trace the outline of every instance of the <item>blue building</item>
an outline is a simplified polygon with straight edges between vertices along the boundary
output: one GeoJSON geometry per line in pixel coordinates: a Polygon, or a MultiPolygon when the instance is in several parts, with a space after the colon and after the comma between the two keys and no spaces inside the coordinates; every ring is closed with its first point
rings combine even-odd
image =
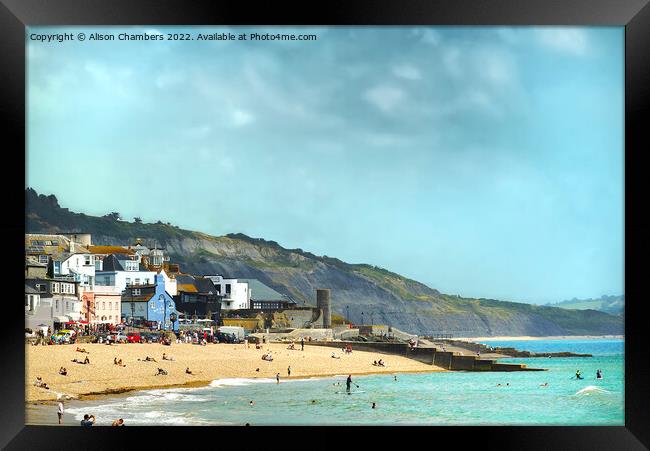
{"type": "Polygon", "coordinates": [[[136,325],[144,322],[157,323],[161,329],[178,331],[178,314],[174,300],[170,294],[166,292],[163,275],[157,274],[154,278],[154,284],[142,285],[128,285],[122,294],[122,299],[121,306],[123,319],[126,324],[132,324],[136,325]]]}

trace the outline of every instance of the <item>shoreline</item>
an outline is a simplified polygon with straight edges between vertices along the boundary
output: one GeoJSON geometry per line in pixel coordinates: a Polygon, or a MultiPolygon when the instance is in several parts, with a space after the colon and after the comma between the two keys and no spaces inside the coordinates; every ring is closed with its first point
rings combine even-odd
{"type": "Polygon", "coordinates": [[[202,346],[182,343],[165,346],[158,344],[124,344],[116,345],[84,344],[78,346],[87,349],[88,354],[76,352],[77,345],[26,346],[25,398],[26,404],[55,404],[60,397],[70,400],[90,400],[106,397],[112,397],[143,390],[206,387],[216,380],[237,378],[250,379],[274,379],[280,373],[280,381],[334,376],[346,374],[359,375],[409,373],[429,373],[447,370],[398,355],[380,355],[374,352],[355,350],[348,356],[337,349],[305,345],[304,351],[287,349],[286,343],[265,344],[262,350],[240,344],[213,344],[202,346]],[[50,386],[49,390],[36,387],[33,383],[38,375],[50,386]],[[385,359],[386,367],[373,367],[372,362],[380,358],[385,359]],[[70,362],[89,356],[90,364],[86,365],[70,362]],[[273,361],[261,360],[262,354],[272,351],[273,361]],[[68,374],[64,377],[57,372],[62,366],[67,368],[68,374]],[[158,367],[164,369],[169,374],[160,376],[156,375],[158,367]],[[122,359],[125,366],[113,365],[114,358],[122,359]],[[175,360],[161,360],[163,351],[175,360]],[[144,361],[145,356],[152,356],[157,362],[144,361]],[[193,374],[185,374],[185,368],[190,368],[193,374]],[[331,359],[332,353],[336,353],[340,358],[331,359]],[[291,377],[286,371],[291,367],[291,377]]]}
{"type": "Polygon", "coordinates": [[[603,335],[599,336],[593,335],[563,335],[561,336],[500,336],[478,337],[455,337],[451,340],[468,341],[472,341],[476,342],[483,341],[529,341],[552,340],[585,340],[620,339],[624,340],[625,336],[623,335],[603,335]]]}

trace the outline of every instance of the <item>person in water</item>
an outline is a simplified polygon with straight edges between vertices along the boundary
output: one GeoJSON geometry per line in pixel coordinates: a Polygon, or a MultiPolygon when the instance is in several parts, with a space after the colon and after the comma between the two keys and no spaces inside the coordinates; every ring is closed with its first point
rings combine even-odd
{"type": "Polygon", "coordinates": [[[351,386],[352,382],[351,375],[349,375],[346,380],[346,390],[349,394],[351,391],[351,386]]]}
{"type": "Polygon", "coordinates": [[[576,379],[583,379],[581,375],[581,374],[580,370],[577,370],[576,373],[576,379]]]}
{"type": "Polygon", "coordinates": [[[598,369],[596,373],[596,378],[598,379],[602,379],[602,373],[600,369],[598,369]]]}

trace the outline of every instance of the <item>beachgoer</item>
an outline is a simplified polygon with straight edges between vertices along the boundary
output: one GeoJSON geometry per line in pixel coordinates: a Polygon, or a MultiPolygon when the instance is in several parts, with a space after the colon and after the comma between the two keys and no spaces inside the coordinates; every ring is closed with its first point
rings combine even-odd
{"type": "Polygon", "coordinates": [[[251,407],[254,406],[254,402],[252,399],[249,403],[249,404],[251,407]]]}
{"type": "Polygon", "coordinates": [[[577,370],[576,373],[576,379],[582,379],[581,373],[580,370],[577,370]]]}
{"type": "Polygon", "coordinates": [[[290,365],[287,369],[288,376],[292,375],[291,374],[291,369],[290,365]]]}
{"type": "Polygon", "coordinates": [[[81,420],[81,426],[90,427],[92,427],[93,426],[95,422],[95,418],[94,415],[91,415],[85,414],[83,420],[81,420]]]}
{"type": "Polygon", "coordinates": [[[67,370],[63,367],[61,367],[59,371],[60,376],[61,375],[65,375],[63,376],[67,375],[67,370]]]}
{"type": "Polygon", "coordinates": [[[188,366],[185,371],[186,374],[193,374],[190,370],[188,366]]]}
{"type": "Polygon", "coordinates": [[[90,361],[87,355],[85,359],[84,358],[83,364],[90,364],[90,361]]]}
{"type": "Polygon", "coordinates": [[[394,381],[397,381],[398,380],[396,374],[394,377],[394,381]]]}
{"type": "Polygon", "coordinates": [[[158,374],[157,372],[156,376],[159,375],[168,375],[167,371],[163,370],[165,369],[159,368],[158,369],[158,374]]]}
{"type": "Polygon", "coordinates": [[[312,405],[313,404],[316,404],[317,401],[315,400],[311,400],[312,405]]]}
{"type": "Polygon", "coordinates": [[[124,420],[120,418],[114,421],[113,420],[112,426],[117,426],[115,427],[124,426],[124,420]]]}
{"type": "Polygon", "coordinates": [[[62,398],[58,403],[58,408],[57,412],[58,418],[58,424],[63,424],[64,412],[64,406],[62,398]]]}
{"type": "Polygon", "coordinates": [[[258,368],[256,368],[256,372],[259,372],[261,370],[258,368]]]}
{"type": "Polygon", "coordinates": [[[276,383],[279,384],[280,382],[280,375],[278,372],[276,375],[276,383]]]}
{"type": "Polygon", "coordinates": [[[374,401],[372,404],[372,409],[376,409],[376,404],[374,401]]]}
{"type": "Polygon", "coordinates": [[[331,356],[332,358],[336,359],[340,359],[340,357],[337,357],[335,353],[333,352],[331,356]]]}
{"type": "Polygon", "coordinates": [[[304,338],[305,337],[301,338],[301,351],[304,351],[304,338]]]}
{"type": "Polygon", "coordinates": [[[544,387],[548,386],[548,382],[544,382],[546,383],[540,384],[540,387],[544,387]]]}
{"type": "Polygon", "coordinates": [[[598,379],[602,379],[602,373],[600,369],[598,369],[596,373],[596,378],[598,379]]]}
{"type": "Polygon", "coordinates": [[[350,393],[352,381],[351,374],[347,377],[346,382],[346,390],[349,394],[350,393]]]}
{"type": "Polygon", "coordinates": [[[372,362],[374,363],[371,365],[376,366],[378,365],[378,364],[376,360],[372,362]]]}

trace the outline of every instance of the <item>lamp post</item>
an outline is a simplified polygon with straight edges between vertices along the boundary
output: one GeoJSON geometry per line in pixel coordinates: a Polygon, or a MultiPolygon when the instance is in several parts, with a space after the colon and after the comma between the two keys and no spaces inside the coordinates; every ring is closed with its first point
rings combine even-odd
{"type": "Polygon", "coordinates": [[[349,305],[346,305],[346,319],[348,323],[350,322],[349,315],[349,305]]]}
{"type": "Polygon", "coordinates": [[[363,317],[364,313],[362,310],[361,315],[361,322],[362,326],[364,324],[364,320],[363,317]]]}

